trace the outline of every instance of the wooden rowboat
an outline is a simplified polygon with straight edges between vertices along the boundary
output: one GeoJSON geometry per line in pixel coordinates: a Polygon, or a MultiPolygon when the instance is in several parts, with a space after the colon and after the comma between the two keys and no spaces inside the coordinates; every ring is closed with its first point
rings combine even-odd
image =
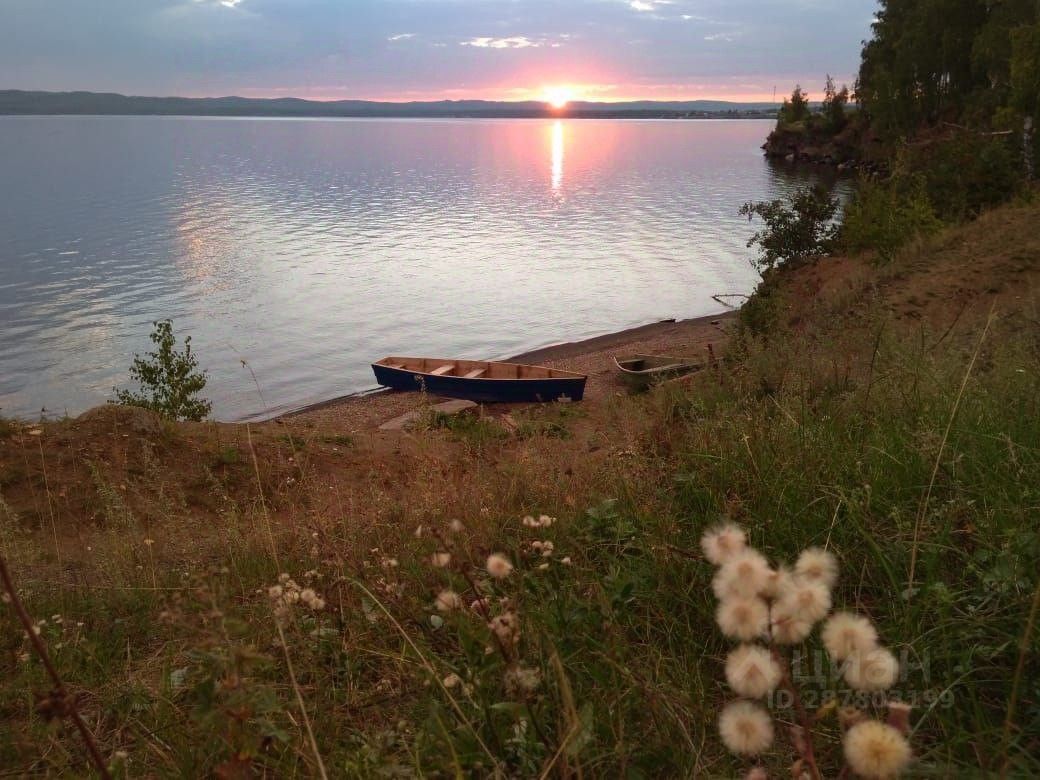
{"type": "Polygon", "coordinates": [[[545,367],[494,361],[478,361],[390,356],[371,364],[378,384],[397,390],[414,391],[422,389],[432,395],[490,403],[501,402],[547,402],[565,399],[579,402],[583,396],[587,375],[545,367]]]}
{"type": "Polygon", "coordinates": [[[644,390],[653,384],[701,369],[703,366],[689,358],[638,354],[613,358],[622,379],[631,389],[638,391],[644,390]]]}

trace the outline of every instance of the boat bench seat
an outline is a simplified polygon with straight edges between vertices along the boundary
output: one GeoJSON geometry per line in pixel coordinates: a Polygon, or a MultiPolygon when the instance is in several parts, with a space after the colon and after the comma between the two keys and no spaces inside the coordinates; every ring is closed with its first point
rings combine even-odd
{"type": "Polygon", "coordinates": [[[479,368],[468,372],[469,373],[464,374],[464,378],[471,379],[477,378],[481,376],[485,373],[487,369],[483,368],[479,368]]]}
{"type": "Polygon", "coordinates": [[[445,364],[429,372],[433,375],[439,376],[447,374],[454,369],[455,366],[451,364],[445,364]]]}
{"type": "Polygon", "coordinates": [[[387,364],[387,366],[393,369],[402,369],[404,368],[404,364],[400,363],[391,363],[387,364]]]}

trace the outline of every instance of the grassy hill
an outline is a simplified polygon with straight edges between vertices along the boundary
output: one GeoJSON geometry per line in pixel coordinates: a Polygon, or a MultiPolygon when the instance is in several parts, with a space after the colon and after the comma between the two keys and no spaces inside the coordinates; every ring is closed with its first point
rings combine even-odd
{"type": "MultiPolygon", "coordinates": [[[[0,427],[0,550],[10,562],[21,594],[104,754],[124,776],[317,775],[322,764],[330,776],[519,776],[645,777],[738,776],[756,764],[731,757],[720,743],[715,717],[729,698],[722,667],[730,645],[716,629],[712,569],[699,550],[701,534],[721,519],[740,523],[771,561],[791,561],[807,545],[827,546],[841,565],[834,603],[867,613],[902,663],[894,693],[910,703],[916,774],[941,776],[1008,771],[1020,777],[1040,774],[1040,661],[1037,654],[1040,481],[1040,237],[1040,205],[1029,203],[992,209],[975,222],[911,243],[882,265],[869,255],[833,258],[778,272],[768,295],[748,304],[757,330],[734,328],[721,365],[638,397],[613,392],[590,402],[427,422],[406,436],[338,428],[327,417],[295,418],[254,426],[164,423],[139,410],[107,408],[73,421],[0,427]],[[516,568],[501,580],[487,575],[488,554],[501,552],[516,568]],[[317,594],[288,604],[286,576],[317,594]],[[544,514],[557,520],[539,528],[521,519],[544,514]]],[[[86,774],[86,755],[75,732],[52,729],[33,710],[35,697],[51,687],[9,611],[0,612],[0,766],[25,774],[86,774]]],[[[813,727],[822,774],[838,774],[842,727],[837,711],[827,708],[813,727]]],[[[808,705],[848,691],[815,668],[820,641],[812,635],[800,679],[808,705]]],[[[796,713],[778,704],[776,745],[761,761],[771,776],[786,776],[796,756],[786,732],[796,713]]]]}

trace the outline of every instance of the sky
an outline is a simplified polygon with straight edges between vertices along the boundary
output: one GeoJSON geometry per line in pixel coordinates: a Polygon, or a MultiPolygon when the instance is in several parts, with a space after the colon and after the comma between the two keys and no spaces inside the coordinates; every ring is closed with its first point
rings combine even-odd
{"type": "Polygon", "coordinates": [[[432,100],[438,99],[551,100],[707,99],[770,100],[801,84],[818,100],[826,73],[852,85],[858,66],[861,42],[868,37],[877,0],[0,0],[0,88],[108,91],[139,95],[298,97],[317,99],[432,100]]]}

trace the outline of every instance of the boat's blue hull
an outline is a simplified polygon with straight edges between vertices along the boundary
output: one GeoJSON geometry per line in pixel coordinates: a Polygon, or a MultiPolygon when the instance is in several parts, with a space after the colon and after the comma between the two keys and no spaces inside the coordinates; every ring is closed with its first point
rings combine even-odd
{"type": "Polygon", "coordinates": [[[586,377],[570,377],[535,379],[473,379],[457,376],[439,376],[401,368],[395,368],[377,363],[372,365],[377,383],[383,386],[402,391],[416,391],[423,389],[431,395],[463,399],[486,403],[521,402],[552,402],[565,397],[572,401],[582,401],[586,377]]]}

